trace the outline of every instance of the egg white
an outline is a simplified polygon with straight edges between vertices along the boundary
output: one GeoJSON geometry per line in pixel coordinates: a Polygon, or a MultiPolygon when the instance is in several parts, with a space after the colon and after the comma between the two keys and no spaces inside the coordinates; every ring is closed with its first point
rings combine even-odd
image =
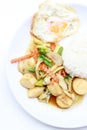
{"type": "Polygon", "coordinates": [[[75,11],[69,7],[67,5],[66,7],[57,3],[57,4],[54,2],[45,2],[42,4],[41,5],[38,12],[33,24],[33,28],[32,30],[33,34],[37,36],[40,39],[46,42],[56,42],[60,40],[65,37],[74,33],[78,30],[79,22],[79,20],[75,11]],[[57,33],[51,31],[49,25],[50,27],[50,22],[59,23],[65,22],[67,25],[65,29],[64,29],[62,33],[59,32],[57,33]]]}

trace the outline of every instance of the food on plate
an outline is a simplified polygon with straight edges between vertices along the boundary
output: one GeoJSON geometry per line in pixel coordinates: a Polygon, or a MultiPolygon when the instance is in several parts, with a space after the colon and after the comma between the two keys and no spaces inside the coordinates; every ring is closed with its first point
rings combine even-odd
{"type": "Polygon", "coordinates": [[[39,97],[43,92],[45,88],[43,87],[35,87],[27,90],[28,96],[28,97],[32,98],[39,97]]]}
{"type": "Polygon", "coordinates": [[[77,77],[86,78],[87,80],[87,70],[86,72],[87,66],[87,36],[82,34],[83,35],[79,35],[78,37],[75,37],[75,39],[71,41],[68,45],[64,47],[63,52],[62,59],[63,57],[64,64],[63,62],[64,66],[64,67],[67,73],[68,73],[72,76],[77,77]]]}
{"type": "Polygon", "coordinates": [[[33,88],[35,83],[37,82],[37,81],[35,77],[36,76],[34,76],[30,73],[25,73],[20,80],[20,83],[23,87],[28,88],[33,88]]]}
{"type": "Polygon", "coordinates": [[[64,63],[63,62],[61,55],[58,54],[54,52],[49,52],[47,55],[49,58],[53,60],[54,63],[55,61],[55,65],[56,63],[59,67],[60,66],[64,63]]]}
{"type": "Polygon", "coordinates": [[[68,108],[72,106],[74,99],[73,100],[73,95],[71,93],[70,96],[67,94],[64,93],[62,94],[56,98],[56,102],[59,107],[62,108],[68,108]]]}
{"type": "MultiPolygon", "coordinates": [[[[40,101],[48,103],[50,102],[52,95],[55,99],[55,102],[56,106],[61,108],[64,109],[70,108],[75,102],[78,96],[78,100],[82,98],[80,97],[84,95],[87,93],[87,83],[86,79],[81,78],[76,76],[72,77],[66,72],[65,67],[63,64],[63,59],[62,57],[64,48],[58,44],[55,43],[55,46],[54,51],[50,45],[50,43],[47,43],[43,44],[43,42],[34,42],[36,41],[34,38],[30,46],[27,50],[25,54],[25,57],[27,53],[27,55],[31,55],[31,54],[33,55],[29,58],[26,57],[26,60],[25,58],[20,61],[18,60],[18,69],[22,74],[22,76],[20,80],[20,84],[25,88],[27,89],[27,94],[29,98],[36,98],[40,101]],[[32,52],[32,51],[33,49],[34,51],[34,56],[32,52]],[[31,48],[32,45],[32,50],[31,48]]],[[[21,58],[17,58],[19,59],[21,58]]]]}
{"type": "MultiPolygon", "coordinates": [[[[26,59],[22,59],[24,60],[18,62],[18,69],[23,75],[21,79],[20,80],[20,84],[27,89],[27,93],[29,98],[38,98],[38,100],[43,101],[48,103],[52,95],[53,96],[54,96],[56,100],[56,105],[60,107],[61,108],[68,108],[74,103],[75,97],[74,91],[72,91],[72,77],[71,77],[66,73],[63,65],[63,61],[62,57],[63,47],[58,44],[54,43],[55,45],[54,50],[51,46],[53,44],[47,43],[43,44],[43,42],[35,42],[36,40],[34,39],[32,43],[31,42],[32,50],[36,50],[34,54],[30,58],[26,59]],[[66,102],[62,102],[63,96],[65,101],[66,102]],[[20,71],[21,70],[23,71],[20,71]],[[27,71],[24,71],[25,70],[27,71]]],[[[28,49],[26,53],[27,53],[28,56],[28,53],[31,54],[31,47],[29,48],[28,49]]]]}
{"type": "Polygon", "coordinates": [[[29,70],[29,65],[31,68],[31,65],[34,69],[35,65],[35,61],[33,57],[23,60],[21,60],[18,65],[19,71],[24,74],[28,72],[29,70]]]}
{"type": "Polygon", "coordinates": [[[27,91],[27,96],[30,98],[36,98],[40,101],[47,103],[50,103],[54,98],[54,101],[57,107],[64,109],[68,109],[81,99],[83,99],[81,97],[87,93],[87,74],[86,70],[87,64],[86,58],[87,60],[87,42],[86,37],[84,38],[80,38],[67,46],[64,47],[57,42],[61,40],[61,39],[74,33],[78,30],[79,23],[79,19],[76,14],[75,10],[68,6],[55,3],[56,2],[49,1],[45,1],[47,2],[44,2],[40,5],[39,10],[35,15],[32,22],[31,33],[31,42],[30,46],[26,51],[25,55],[17,58],[12,59],[11,62],[12,63],[18,62],[18,70],[22,75],[21,80],[20,78],[20,83],[27,91]]]}
{"type": "Polygon", "coordinates": [[[47,86],[50,93],[54,96],[58,96],[62,94],[63,92],[62,88],[59,86],[60,85],[55,82],[54,84],[50,84],[47,86]]]}
{"type": "Polygon", "coordinates": [[[83,95],[87,93],[87,80],[80,78],[75,78],[73,82],[73,88],[76,93],[80,95],[83,95]]]}
{"type": "Polygon", "coordinates": [[[32,22],[31,29],[31,34],[36,37],[42,41],[47,42],[57,42],[64,38],[65,37],[66,37],[77,32],[79,25],[79,19],[75,10],[76,9],[74,9],[69,6],[60,4],[50,0],[51,1],[46,1],[42,3],[39,7],[39,8],[38,12],[34,15],[32,22]]]}

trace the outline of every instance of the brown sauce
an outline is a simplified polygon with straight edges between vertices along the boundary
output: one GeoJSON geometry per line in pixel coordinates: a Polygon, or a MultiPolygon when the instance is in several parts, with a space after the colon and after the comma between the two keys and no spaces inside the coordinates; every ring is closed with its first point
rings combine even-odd
{"type": "Polygon", "coordinates": [[[56,103],[56,97],[55,96],[51,96],[49,102],[49,104],[54,106],[57,107],[58,107],[56,103]]]}
{"type": "MultiPolygon", "coordinates": [[[[73,106],[76,105],[80,105],[78,104],[82,103],[84,96],[81,96],[75,93],[75,100],[73,106]]],[[[49,104],[54,106],[57,107],[59,106],[56,104],[56,97],[55,96],[51,96],[49,102],[49,104]]]]}

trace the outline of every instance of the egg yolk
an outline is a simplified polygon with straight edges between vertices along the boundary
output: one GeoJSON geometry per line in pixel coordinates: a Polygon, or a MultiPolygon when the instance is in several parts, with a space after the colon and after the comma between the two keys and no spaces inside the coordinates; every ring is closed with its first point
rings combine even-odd
{"type": "Polygon", "coordinates": [[[50,25],[50,31],[56,33],[63,32],[67,25],[67,23],[65,22],[58,23],[57,21],[57,23],[53,22],[51,22],[50,25]]]}

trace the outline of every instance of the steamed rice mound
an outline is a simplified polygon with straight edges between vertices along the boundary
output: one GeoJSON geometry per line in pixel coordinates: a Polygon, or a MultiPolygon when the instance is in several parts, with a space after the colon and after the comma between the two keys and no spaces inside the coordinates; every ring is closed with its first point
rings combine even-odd
{"type": "Polygon", "coordinates": [[[87,36],[79,36],[78,38],[74,38],[76,39],[74,40],[70,43],[69,42],[68,46],[64,47],[63,55],[63,59],[66,72],[70,74],[71,76],[76,77],[86,78],[87,80],[87,36]]]}

